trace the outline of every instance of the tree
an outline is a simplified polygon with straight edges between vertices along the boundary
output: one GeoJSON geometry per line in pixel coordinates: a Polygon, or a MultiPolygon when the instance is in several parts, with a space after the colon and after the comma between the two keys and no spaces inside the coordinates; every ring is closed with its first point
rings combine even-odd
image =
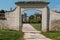
{"type": "Polygon", "coordinates": [[[34,15],[32,15],[28,18],[30,19],[34,19],[34,15]]]}
{"type": "Polygon", "coordinates": [[[5,13],[5,11],[4,10],[0,10],[0,13],[5,13]]]}
{"type": "Polygon", "coordinates": [[[34,15],[31,15],[29,18],[29,22],[34,22],[34,15]]]}

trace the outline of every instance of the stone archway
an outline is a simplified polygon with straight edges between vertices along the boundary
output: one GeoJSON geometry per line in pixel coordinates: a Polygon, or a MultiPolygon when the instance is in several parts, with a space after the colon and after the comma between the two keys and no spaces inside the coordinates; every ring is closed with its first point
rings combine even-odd
{"type": "Polygon", "coordinates": [[[47,31],[47,27],[50,27],[48,26],[49,24],[49,20],[47,14],[48,16],[48,12],[46,11],[48,11],[47,6],[49,3],[50,2],[16,2],[15,4],[18,6],[19,10],[19,27],[22,28],[22,18],[21,11],[25,10],[26,9],[35,9],[43,11],[42,12],[42,30],[40,31],[45,32],[47,31]],[[48,24],[48,25],[47,26],[47,24],[48,24]]]}

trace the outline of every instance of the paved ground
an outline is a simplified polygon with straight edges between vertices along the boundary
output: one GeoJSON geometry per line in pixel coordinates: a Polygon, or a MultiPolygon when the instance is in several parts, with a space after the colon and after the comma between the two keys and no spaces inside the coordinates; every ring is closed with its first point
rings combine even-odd
{"type": "Polygon", "coordinates": [[[40,31],[38,31],[29,24],[23,24],[23,26],[22,30],[24,33],[24,39],[27,40],[52,40],[48,38],[47,38],[41,34],[40,35],[40,31]]]}

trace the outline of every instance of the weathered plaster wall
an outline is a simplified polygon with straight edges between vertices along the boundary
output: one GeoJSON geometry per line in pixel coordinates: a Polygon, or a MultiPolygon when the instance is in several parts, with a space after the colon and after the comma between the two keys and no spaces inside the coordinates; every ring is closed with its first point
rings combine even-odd
{"type": "Polygon", "coordinates": [[[10,12],[6,14],[9,14],[6,16],[7,20],[8,27],[11,29],[15,30],[19,30],[19,8],[18,6],[14,12],[10,12]]]}
{"type": "Polygon", "coordinates": [[[50,30],[53,31],[60,31],[60,13],[56,12],[50,10],[50,30]]]}
{"type": "Polygon", "coordinates": [[[51,16],[50,14],[51,20],[60,20],[60,13],[52,11],[50,11],[51,16]]]}
{"type": "Polygon", "coordinates": [[[8,12],[5,13],[5,16],[6,20],[0,20],[0,25],[1,29],[10,29],[15,30],[19,30],[19,7],[17,7],[14,11],[8,12]]]}
{"type": "Polygon", "coordinates": [[[6,22],[7,20],[0,20],[0,29],[6,29],[6,25],[7,27],[6,22]]]}

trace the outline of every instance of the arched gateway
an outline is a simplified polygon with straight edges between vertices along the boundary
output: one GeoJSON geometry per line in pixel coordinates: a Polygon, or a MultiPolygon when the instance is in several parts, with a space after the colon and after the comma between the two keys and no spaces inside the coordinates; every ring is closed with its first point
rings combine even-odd
{"type": "Polygon", "coordinates": [[[36,2],[16,2],[15,4],[17,5],[18,9],[17,13],[19,14],[19,21],[18,26],[19,24],[19,29],[23,28],[22,27],[22,18],[21,13],[23,10],[30,9],[35,9],[43,11],[42,12],[42,30],[40,31],[46,32],[49,28],[49,10],[48,6],[49,2],[45,2],[39,1],[40,2],[34,1],[36,2]]]}

